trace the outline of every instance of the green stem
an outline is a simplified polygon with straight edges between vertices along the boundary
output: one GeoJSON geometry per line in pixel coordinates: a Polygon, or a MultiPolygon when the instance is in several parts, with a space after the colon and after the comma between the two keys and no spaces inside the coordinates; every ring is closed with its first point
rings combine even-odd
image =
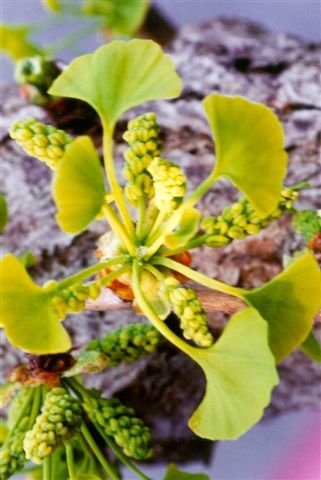
{"type": "Polygon", "coordinates": [[[131,256],[135,255],[135,248],[133,242],[130,238],[128,233],[120,221],[118,217],[113,209],[110,204],[105,204],[103,208],[103,213],[105,214],[108,221],[112,229],[131,256]]]}
{"type": "Polygon", "coordinates": [[[214,290],[232,295],[243,299],[244,290],[239,288],[233,287],[217,280],[213,279],[186,266],[180,263],[175,261],[168,258],[158,257],[154,257],[151,261],[153,264],[163,266],[170,269],[178,272],[192,280],[206,287],[214,290]]]}
{"type": "Polygon", "coordinates": [[[115,279],[121,275],[130,268],[130,265],[125,265],[119,269],[110,273],[103,277],[99,279],[99,283],[104,286],[108,285],[111,281],[115,279]]]}
{"type": "Polygon", "coordinates": [[[127,457],[111,438],[106,435],[104,431],[99,424],[95,423],[95,427],[98,431],[109,447],[113,452],[119,459],[120,461],[135,473],[143,480],[152,480],[144,474],[132,461],[127,457]]]}
{"type": "Polygon", "coordinates": [[[170,256],[176,255],[178,254],[198,247],[204,245],[204,244],[209,236],[210,238],[210,234],[206,234],[202,235],[197,236],[199,237],[194,238],[186,243],[185,245],[173,250],[167,249],[161,249],[160,254],[165,257],[170,256]]]}
{"type": "Polygon", "coordinates": [[[155,312],[151,306],[147,301],[144,295],[140,286],[141,269],[142,269],[139,265],[137,260],[134,260],[133,265],[133,283],[132,285],[136,300],[140,308],[144,314],[151,322],[160,332],[165,338],[175,345],[184,352],[189,355],[192,348],[183,340],[176,336],[158,316],[155,312]]]}
{"type": "Polygon", "coordinates": [[[185,210],[194,206],[198,201],[213,185],[217,179],[214,172],[204,180],[194,191],[187,200],[184,201],[177,210],[175,210],[169,219],[166,225],[162,229],[159,235],[150,246],[147,255],[148,258],[152,257],[159,249],[164,242],[165,237],[174,230],[179,223],[182,216],[185,210]]]}
{"type": "Polygon", "coordinates": [[[10,438],[20,423],[23,418],[24,418],[27,412],[30,407],[31,402],[33,402],[34,389],[30,387],[28,389],[27,396],[25,400],[18,416],[12,428],[11,429],[9,434],[6,440],[10,438]]]}
{"type": "Polygon", "coordinates": [[[56,480],[57,477],[56,472],[59,471],[61,463],[61,451],[58,450],[60,449],[54,449],[54,450],[50,456],[51,457],[50,459],[51,475],[53,480],[56,480]]]}
{"type": "Polygon", "coordinates": [[[113,480],[121,480],[119,476],[115,473],[112,467],[106,460],[103,454],[100,450],[85,424],[86,423],[82,423],[80,430],[84,438],[90,447],[92,451],[95,455],[97,459],[100,463],[106,472],[110,477],[113,480]]]}
{"type": "Polygon", "coordinates": [[[165,277],[158,269],[151,265],[147,264],[145,264],[144,267],[144,269],[148,271],[162,284],[164,284],[165,277]]]}
{"type": "Polygon", "coordinates": [[[71,444],[69,443],[65,445],[66,457],[68,472],[69,476],[69,480],[74,480],[75,474],[74,462],[73,453],[73,448],[71,444]]]}
{"type": "Polygon", "coordinates": [[[128,255],[120,255],[104,262],[100,262],[77,273],[61,281],[56,285],[52,287],[53,291],[65,289],[90,277],[103,270],[110,266],[120,264],[128,260],[128,255]]]}
{"type": "Polygon", "coordinates": [[[146,245],[150,245],[157,239],[161,232],[160,228],[165,219],[168,214],[167,213],[163,211],[159,211],[159,212],[153,225],[147,238],[146,245]]]}
{"type": "MultiPolygon", "coordinates": [[[[118,458],[129,468],[140,476],[144,480],[152,480],[147,477],[133,464],[110,438],[105,433],[101,426],[95,422],[94,423],[95,427],[98,432],[118,458]]],[[[84,399],[89,404],[91,400],[91,395],[87,392],[86,388],[81,385],[75,378],[69,378],[63,381],[67,386],[73,390],[80,399],[84,399]]]]}
{"type": "Polygon", "coordinates": [[[51,470],[51,455],[44,457],[43,466],[43,480],[54,480],[52,479],[51,470]]]}
{"type": "Polygon", "coordinates": [[[39,413],[42,402],[42,393],[43,391],[42,386],[38,386],[40,387],[35,387],[35,391],[33,397],[33,402],[29,418],[28,425],[28,430],[32,429],[33,426],[39,413]]]}
{"type": "Polygon", "coordinates": [[[138,213],[136,229],[136,235],[137,239],[141,240],[143,236],[144,230],[144,224],[146,209],[146,201],[145,197],[140,197],[138,201],[138,206],[137,204],[138,209],[138,213]]]}
{"type": "Polygon", "coordinates": [[[159,211],[157,207],[155,205],[154,200],[150,200],[149,203],[145,213],[144,220],[142,237],[141,240],[145,240],[149,234],[150,231],[158,215],[159,211]]]}
{"type": "Polygon", "coordinates": [[[123,194],[122,189],[119,184],[117,178],[114,165],[112,151],[112,144],[113,128],[110,128],[107,124],[103,122],[104,133],[103,134],[103,146],[105,167],[107,176],[111,191],[114,197],[117,206],[128,233],[133,237],[134,231],[133,223],[126,205],[123,194]]]}
{"type": "Polygon", "coordinates": [[[85,387],[84,387],[74,378],[69,377],[71,378],[66,378],[63,380],[63,384],[67,385],[67,387],[71,388],[77,395],[80,399],[89,400],[91,398],[87,391],[85,387]]]}

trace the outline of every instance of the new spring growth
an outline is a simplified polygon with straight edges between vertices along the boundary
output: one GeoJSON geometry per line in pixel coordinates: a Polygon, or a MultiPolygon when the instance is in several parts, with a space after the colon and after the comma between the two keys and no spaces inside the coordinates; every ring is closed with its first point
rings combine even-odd
{"type": "Polygon", "coordinates": [[[58,291],[51,301],[53,308],[58,319],[64,319],[68,312],[76,313],[81,311],[85,309],[85,301],[89,298],[95,300],[99,296],[101,289],[101,285],[99,280],[98,280],[87,285],[79,284],[75,284],[69,288],[58,291]]]}
{"type": "Polygon", "coordinates": [[[101,398],[96,399],[91,397],[89,401],[85,399],[84,407],[92,421],[100,426],[106,435],[112,438],[116,443],[124,452],[126,456],[139,460],[144,460],[148,458],[152,455],[151,440],[151,434],[149,428],[144,424],[142,420],[136,417],[135,411],[131,408],[124,405],[116,398],[105,399],[101,398]]]}
{"type": "Polygon", "coordinates": [[[128,128],[123,137],[129,146],[124,153],[124,157],[126,161],[122,174],[128,182],[125,187],[125,194],[128,200],[132,205],[137,206],[138,199],[144,197],[149,198],[153,197],[154,189],[151,177],[147,169],[150,164],[155,157],[159,156],[161,147],[161,143],[159,139],[159,133],[160,131],[155,113],[146,113],[146,114],[136,118],[128,123],[128,128]]]}
{"type": "Polygon", "coordinates": [[[58,387],[48,392],[43,405],[41,414],[36,419],[36,421],[32,429],[26,433],[23,444],[27,459],[31,460],[37,464],[41,464],[44,458],[51,454],[62,442],[71,438],[75,433],[79,427],[81,422],[81,409],[77,400],[70,396],[64,388],[58,387]]]}
{"type": "MultiPolygon", "coordinates": [[[[187,194],[186,179],[180,167],[161,156],[158,126],[155,115],[149,113],[130,122],[125,138],[129,143],[123,172],[128,184],[124,190],[118,181],[113,148],[115,127],[121,115],[144,102],[164,98],[176,98],[183,86],[169,57],[153,41],[133,40],[128,42],[116,41],[74,60],[55,81],[49,91],[51,95],[85,101],[94,108],[100,117],[103,129],[103,159],[88,136],[82,136],[72,140],[62,135],[53,160],[53,194],[58,210],[56,218],[62,230],[70,234],[81,234],[102,213],[122,251],[104,256],[101,262],[58,283],[57,288],[49,289],[38,287],[11,257],[3,259],[14,273],[4,275],[6,300],[3,316],[3,324],[9,339],[19,347],[35,353],[46,353],[33,337],[26,338],[18,324],[50,327],[47,348],[54,354],[61,344],[66,352],[70,347],[65,331],[52,311],[52,297],[66,288],[85,281],[103,270],[110,269],[102,286],[114,280],[125,283],[132,295],[134,304],[163,336],[199,364],[205,375],[207,384],[203,399],[189,421],[190,428],[201,437],[211,439],[233,439],[239,437],[259,419],[270,400],[272,390],[278,381],[274,363],[284,359],[302,344],[310,333],[314,316],[320,307],[320,272],[314,258],[308,252],[292,262],[288,269],[258,289],[247,291],[210,278],[180,261],[179,254],[205,244],[217,247],[258,231],[267,223],[291,208],[296,194],[282,187],[287,162],[282,127],[277,117],[269,108],[241,97],[212,93],[203,100],[204,112],[215,141],[215,163],[209,175],[191,192],[187,194]],[[210,289],[237,297],[246,304],[246,308],[232,317],[218,340],[214,344],[202,306],[193,290],[165,280],[180,275],[210,289]],[[222,178],[231,181],[247,199],[225,209],[219,219],[203,219],[196,203],[222,178]],[[177,335],[164,320],[172,309],[179,316],[183,335],[177,335]],[[249,393],[252,378],[260,378],[253,395],[249,393]],[[38,302],[38,315],[32,310],[30,296],[38,302]],[[302,281],[303,271],[308,276],[309,282],[302,281]],[[197,346],[193,346],[184,339],[192,340],[197,346]]],[[[50,134],[44,127],[34,131],[23,123],[20,142],[30,141],[31,149],[35,146],[34,137],[40,142],[35,152],[46,160],[50,134]]],[[[83,306],[81,295],[88,293],[80,290],[62,300],[75,310],[83,306]]],[[[13,135],[19,131],[19,124],[13,128],[13,135]]],[[[135,452],[136,458],[142,458],[142,454],[135,452]]]]}
{"type": "Polygon", "coordinates": [[[25,121],[18,121],[13,124],[9,132],[11,137],[25,150],[28,155],[36,157],[47,165],[52,169],[55,170],[60,160],[63,156],[67,147],[72,143],[73,139],[65,132],[50,125],[46,125],[34,119],[30,119],[25,121]]]}
{"type": "MultiPolygon", "coordinates": [[[[23,467],[26,462],[26,458],[24,450],[23,445],[25,434],[17,429],[10,437],[0,449],[0,480],[6,480],[14,474],[23,468],[23,467]]],[[[28,422],[28,417],[24,417],[21,423],[22,425],[28,422]]]]}
{"type": "MultiPolygon", "coordinates": [[[[21,470],[27,461],[23,444],[26,433],[33,421],[32,414],[33,403],[37,406],[34,398],[36,389],[26,389],[24,388],[17,394],[11,403],[8,414],[8,421],[9,433],[0,449],[0,480],[6,480],[12,476],[15,473],[21,470]]],[[[37,415],[37,409],[36,407],[35,412],[37,415]]]]}
{"type": "Polygon", "coordinates": [[[186,339],[191,340],[197,345],[203,347],[210,347],[214,340],[208,325],[207,317],[199,300],[195,291],[189,288],[181,287],[179,282],[172,277],[168,277],[165,281],[165,291],[173,308],[173,310],[180,320],[180,326],[186,339]]]}
{"type": "Polygon", "coordinates": [[[158,330],[151,325],[142,323],[135,324],[131,324],[117,329],[107,334],[101,338],[90,341],[85,349],[91,351],[93,350],[103,352],[108,358],[108,366],[116,366],[122,362],[131,363],[151,353],[155,352],[162,341],[162,338],[158,330]]]}
{"type": "Polygon", "coordinates": [[[180,167],[165,159],[161,158],[155,158],[148,167],[148,171],[151,175],[153,179],[155,192],[155,203],[158,209],[167,213],[169,213],[178,207],[186,193],[186,179],[180,167]]]}
{"type": "Polygon", "coordinates": [[[256,214],[254,209],[248,200],[242,198],[237,202],[225,208],[220,216],[216,217],[209,216],[204,218],[201,224],[201,228],[206,231],[208,235],[205,242],[207,246],[214,247],[219,247],[224,246],[230,243],[235,239],[242,239],[249,235],[255,235],[267,225],[281,216],[287,211],[293,210],[293,203],[299,193],[290,188],[282,188],[281,197],[276,209],[268,217],[261,218],[256,214]]]}

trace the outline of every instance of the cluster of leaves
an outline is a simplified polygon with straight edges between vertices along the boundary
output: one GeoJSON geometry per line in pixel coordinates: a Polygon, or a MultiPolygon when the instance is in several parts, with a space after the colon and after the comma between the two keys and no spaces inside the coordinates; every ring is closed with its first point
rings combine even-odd
{"type": "MultiPolygon", "coordinates": [[[[139,419],[133,409],[124,405],[116,398],[104,398],[99,390],[87,389],[75,378],[69,378],[86,369],[67,368],[75,361],[70,355],[40,357],[30,356],[28,364],[21,365],[11,372],[8,383],[1,387],[1,407],[9,405],[7,426],[2,430],[3,434],[0,444],[0,480],[6,480],[17,472],[27,472],[29,480],[51,479],[96,480],[107,478],[114,480],[120,480],[121,475],[105,454],[103,444],[107,445],[117,458],[143,480],[150,480],[130,459],[143,460],[151,456],[152,452],[151,435],[149,428],[139,419]],[[29,459],[39,467],[30,469],[25,467],[29,459]],[[60,374],[57,373],[56,365],[60,363],[60,374]]],[[[156,329],[144,323],[129,325],[109,333],[101,339],[89,342],[87,348],[91,352],[100,345],[109,353],[109,364],[105,364],[105,368],[124,362],[132,362],[156,350],[161,338],[156,329]],[[147,333],[148,339],[144,338],[147,333]]],[[[171,464],[166,474],[164,480],[177,473],[176,480],[187,475],[171,464]]],[[[81,367],[93,365],[93,361],[80,355],[76,364],[81,367]]],[[[198,478],[197,474],[187,478],[198,478]]],[[[200,475],[201,480],[209,477],[200,475]]]]}
{"type": "MultiPolygon", "coordinates": [[[[63,232],[75,234],[82,232],[97,218],[108,222],[112,230],[103,236],[99,243],[101,258],[97,264],[57,283],[50,282],[41,287],[35,284],[16,257],[7,254],[2,261],[3,306],[2,324],[11,343],[25,351],[41,354],[62,352],[72,348],[69,336],[61,324],[62,316],[84,307],[90,291],[89,278],[100,272],[100,278],[93,281],[100,288],[110,285],[116,279],[130,291],[138,309],[164,337],[188,355],[203,369],[207,382],[205,396],[189,421],[190,428],[199,436],[210,439],[236,439],[261,418],[278,378],[275,364],[283,360],[309,338],[314,317],[320,306],[321,274],[313,255],[307,252],[292,262],[288,268],[262,287],[249,291],[227,285],[194,270],[177,259],[184,252],[200,245],[221,246],[208,240],[213,231],[204,231],[204,219],[195,206],[200,198],[222,177],[229,179],[242,193],[246,200],[230,207],[228,213],[209,223],[220,226],[219,235],[230,242],[241,229],[242,237],[253,234],[286,211],[291,211],[296,193],[282,184],[286,169],[282,127],[274,113],[266,107],[243,98],[212,94],[204,99],[204,109],[216,144],[216,162],[210,175],[191,193],[187,195],[186,179],[180,167],[160,156],[159,128],[154,115],[148,114],[130,122],[124,137],[129,144],[124,171],[127,183],[123,189],[117,179],[113,155],[113,136],[116,124],[121,115],[131,108],[151,100],[176,97],[181,91],[181,82],[169,58],[152,41],[134,40],[129,42],[115,41],[73,61],[55,81],[48,93],[83,100],[93,107],[101,118],[103,129],[103,156],[106,178],[91,138],[84,136],[68,141],[59,159],[53,165],[53,195],[57,208],[57,221],[63,232]],[[179,283],[183,276],[214,290],[230,294],[244,300],[246,307],[231,318],[219,339],[215,341],[209,333],[205,314],[195,292],[191,292],[179,283]],[[172,309],[180,316],[182,335],[175,334],[164,321],[172,309]],[[127,202],[136,208],[133,219],[127,202]],[[57,313],[57,300],[66,307],[57,313]]],[[[15,124],[13,137],[19,131],[19,138],[24,138],[24,125],[15,124]]],[[[42,128],[40,141],[47,142],[47,128],[42,128]]],[[[28,145],[35,138],[31,135],[28,145]]]]}

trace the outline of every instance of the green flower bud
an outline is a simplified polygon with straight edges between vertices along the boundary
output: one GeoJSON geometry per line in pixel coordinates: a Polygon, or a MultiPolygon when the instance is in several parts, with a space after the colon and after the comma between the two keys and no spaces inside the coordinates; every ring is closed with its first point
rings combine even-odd
{"type": "Polygon", "coordinates": [[[136,206],[138,199],[146,195],[150,199],[154,193],[150,174],[147,171],[148,166],[150,165],[154,158],[160,154],[159,127],[157,123],[156,115],[152,113],[148,113],[133,120],[128,123],[128,130],[124,133],[123,137],[130,146],[125,152],[124,157],[126,161],[123,171],[123,175],[129,183],[125,186],[125,194],[128,200],[132,205],[136,206]]]}
{"type": "Polygon", "coordinates": [[[180,326],[186,339],[194,341],[198,345],[202,347],[210,347],[213,342],[213,337],[209,330],[207,319],[207,317],[199,300],[196,293],[191,289],[181,287],[175,284],[171,287],[166,281],[167,294],[172,305],[175,313],[180,319],[180,326]]]}
{"type": "Polygon", "coordinates": [[[0,480],[6,480],[14,474],[23,468],[26,462],[26,458],[25,453],[23,448],[23,444],[25,433],[20,431],[17,431],[8,439],[0,449],[0,480]]]}
{"type": "Polygon", "coordinates": [[[127,456],[139,460],[143,460],[149,458],[152,454],[150,429],[144,424],[142,420],[137,417],[133,409],[123,405],[117,398],[106,399],[102,398],[96,399],[92,398],[89,402],[84,402],[84,407],[92,421],[102,427],[106,435],[111,437],[127,456]]]}
{"type": "Polygon", "coordinates": [[[165,159],[159,158],[154,158],[147,170],[151,175],[154,181],[155,197],[155,203],[159,210],[164,210],[170,212],[178,207],[182,200],[186,192],[186,179],[180,167],[165,159]]]}
{"type": "Polygon", "coordinates": [[[157,350],[158,347],[162,340],[160,333],[152,325],[141,323],[131,324],[117,329],[107,334],[103,337],[99,339],[96,339],[88,343],[86,350],[98,350],[104,353],[109,359],[108,366],[116,366],[122,362],[131,363],[157,350]]]}
{"type": "Polygon", "coordinates": [[[99,295],[101,290],[101,286],[99,284],[99,280],[88,285],[76,284],[67,289],[59,291],[52,297],[51,302],[52,306],[57,317],[60,320],[64,319],[68,312],[76,313],[81,311],[85,309],[85,302],[87,298],[96,299],[99,295]]]}
{"type": "Polygon", "coordinates": [[[41,464],[44,458],[52,453],[62,441],[71,438],[78,429],[81,422],[81,409],[77,400],[69,395],[67,391],[63,388],[57,387],[47,393],[45,399],[41,412],[38,416],[32,429],[26,433],[23,443],[24,450],[27,458],[37,464],[41,464]]]}
{"type": "Polygon", "coordinates": [[[26,152],[29,156],[34,156],[48,165],[52,169],[56,168],[66,149],[74,139],[62,130],[59,130],[50,125],[44,125],[34,119],[30,119],[26,121],[19,121],[14,123],[10,130],[10,135],[26,152]]]}
{"type": "Polygon", "coordinates": [[[298,193],[288,188],[283,188],[280,200],[275,210],[268,216],[264,218],[260,218],[255,212],[251,204],[244,198],[233,204],[225,208],[220,216],[216,217],[205,217],[202,222],[201,226],[209,235],[206,240],[206,245],[212,247],[221,247],[226,245],[236,239],[242,239],[249,235],[253,235],[258,233],[262,229],[269,223],[278,218],[286,211],[293,209],[293,202],[297,197],[298,193]]]}

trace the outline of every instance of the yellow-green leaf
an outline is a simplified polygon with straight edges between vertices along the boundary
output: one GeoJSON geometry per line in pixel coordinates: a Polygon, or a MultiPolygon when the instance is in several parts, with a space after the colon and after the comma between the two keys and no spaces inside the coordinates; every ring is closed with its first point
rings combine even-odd
{"type": "Polygon", "coordinates": [[[8,220],[8,212],[7,203],[5,197],[0,192],[0,232],[1,234],[4,230],[8,220]]]}
{"type": "Polygon", "coordinates": [[[51,297],[48,291],[35,284],[19,260],[9,253],[0,262],[1,307],[1,323],[11,344],[29,353],[42,354],[46,354],[63,352],[69,350],[71,347],[70,339],[66,331],[56,317],[51,305],[51,297]]]}
{"type": "Polygon", "coordinates": [[[167,469],[165,476],[163,480],[210,480],[209,476],[205,474],[197,473],[191,473],[183,471],[177,468],[175,464],[170,464],[167,469]]]}
{"type": "Polygon", "coordinates": [[[1,24],[0,27],[0,32],[1,42],[0,49],[6,53],[14,60],[35,55],[39,55],[43,54],[42,49],[33,43],[29,40],[30,28],[26,26],[17,26],[1,24]]]}
{"type": "Polygon", "coordinates": [[[54,12],[60,12],[61,10],[61,6],[58,0],[42,0],[43,5],[49,10],[50,10],[54,12]]]}
{"type": "Polygon", "coordinates": [[[58,210],[56,217],[58,224],[64,232],[72,234],[78,233],[84,230],[95,218],[100,211],[104,201],[105,192],[103,171],[97,154],[94,145],[89,137],[84,136],[78,138],[69,146],[59,164],[54,176],[53,183],[53,196],[57,206],[58,210]]]}
{"type": "Polygon", "coordinates": [[[245,300],[259,311],[262,317],[268,322],[269,328],[269,341],[271,349],[278,363],[285,358],[305,340],[311,330],[314,317],[318,311],[321,305],[321,272],[315,259],[310,253],[306,253],[293,262],[288,268],[269,282],[261,287],[257,289],[244,293],[245,300]]]}
{"type": "Polygon", "coordinates": [[[234,440],[244,433],[260,419],[265,408],[269,403],[272,389],[278,382],[278,378],[274,363],[274,359],[268,344],[268,329],[266,323],[254,309],[248,308],[237,313],[232,317],[219,340],[211,347],[207,349],[195,349],[190,354],[203,370],[207,381],[206,391],[203,399],[189,421],[189,426],[198,436],[212,440],[234,440]]]}
{"type": "Polygon", "coordinates": [[[302,343],[301,348],[305,355],[318,362],[321,363],[321,346],[318,340],[315,335],[311,332],[310,333],[304,342],[302,343]]]}
{"type": "Polygon", "coordinates": [[[125,35],[133,35],[139,28],[143,22],[147,12],[149,4],[149,0],[85,0],[84,8],[84,12],[89,15],[93,15],[101,17],[103,21],[103,25],[114,35],[120,34],[125,35]]]}
{"type": "Polygon", "coordinates": [[[274,113],[264,105],[252,102],[242,97],[229,97],[218,94],[211,94],[204,99],[204,106],[212,131],[215,142],[216,156],[216,163],[213,177],[228,177],[238,189],[242,191],[253,206],[257,214],[262,217],[266,217],[275,209],[280,198],[282,183],[286,170],[287,158],[284,148],[284,140],[282,126],[274,113]]]}
{"type": "Polygon", "coordinates": [[[184,210],[180,223],[176,231],[168,235],[165,239],[164,243],[168,248],[173,249],[181,247],[185,245],[188,241],[194,237],[198,230],[201,216],[201,213],[197,209],[193,208],[189,208],[184,210]]]}
{"type": "Polygon", "coordinates": [[[53,95],[76,98],[86,101],[98,112],[102,119],[105,128],[111,132],[120,115],[131,108],[144,102],[159,98],[170,98],[175,97],[181,92],[181,80],[177,75],[169,57],[163,53],[160,47],[152,41],[135,39],[128,42],[115,41],[101,47],[94,53],[81,56],[74,60],[61,74],[55,81],[48,92],[53,95]]]}

